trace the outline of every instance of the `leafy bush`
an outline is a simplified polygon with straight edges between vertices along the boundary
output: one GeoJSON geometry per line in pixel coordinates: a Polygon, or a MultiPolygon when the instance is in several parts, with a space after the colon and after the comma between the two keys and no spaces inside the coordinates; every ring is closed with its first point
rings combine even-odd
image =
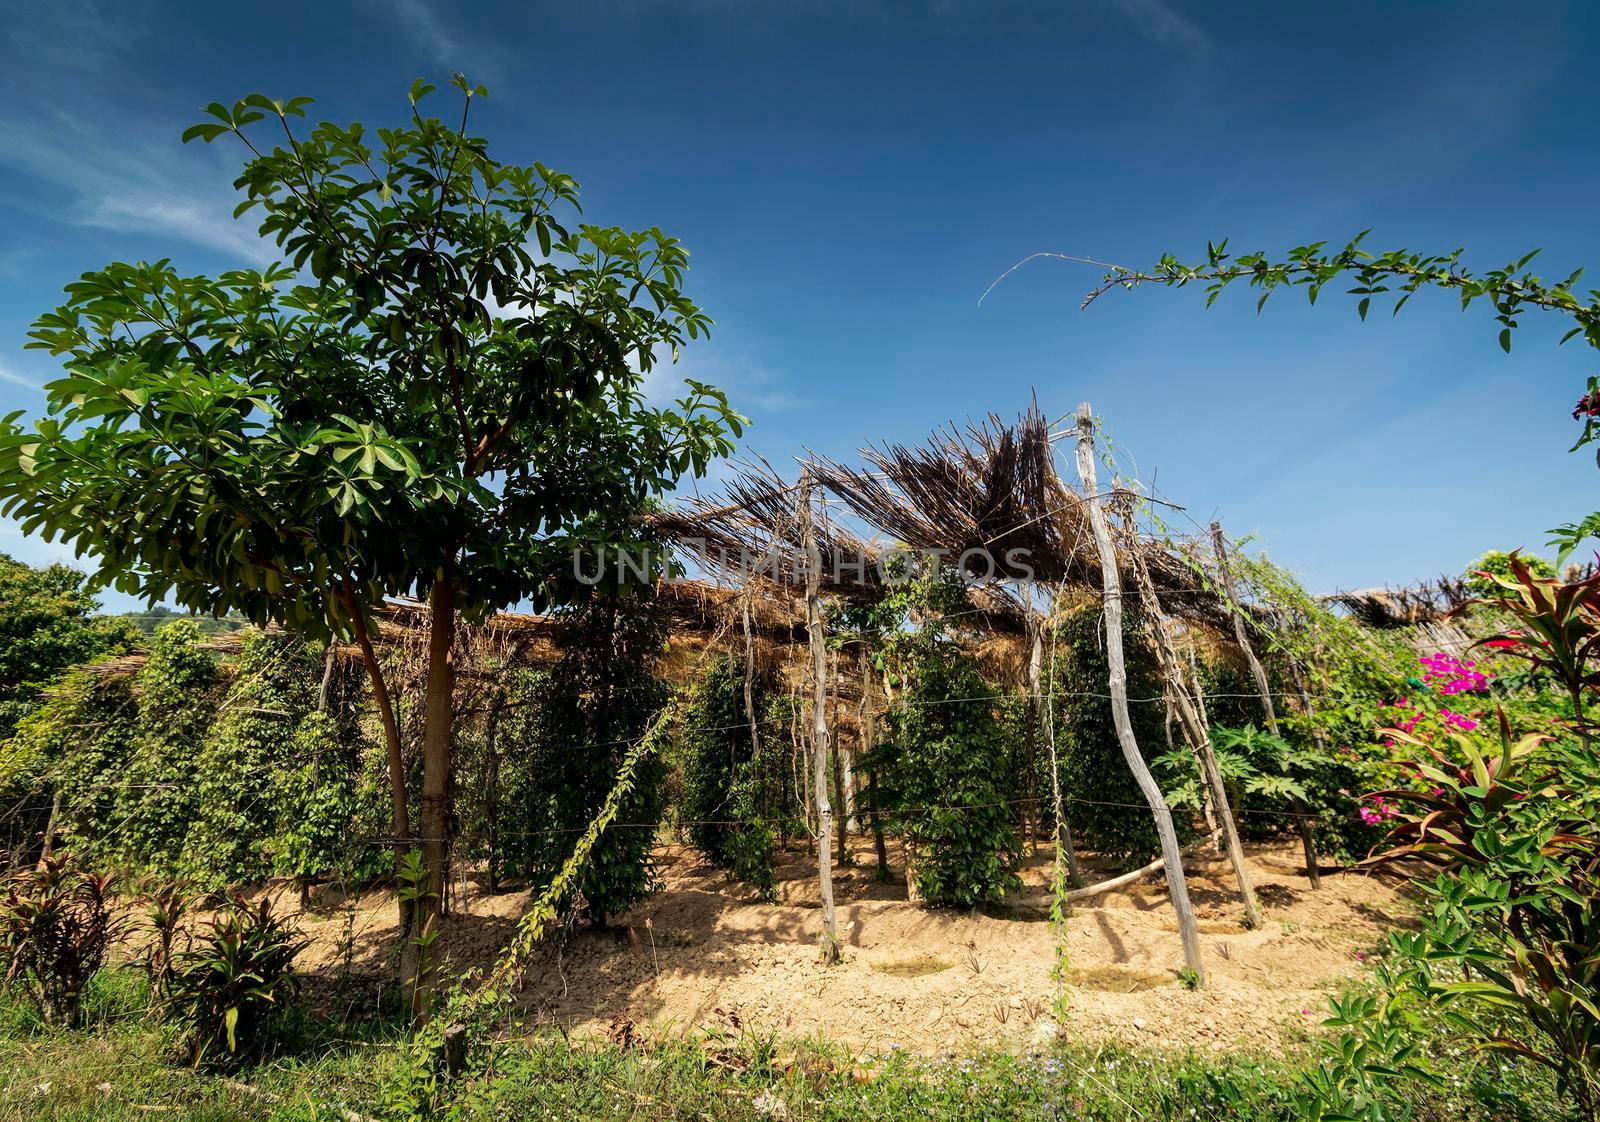
{"type": "Polygon", "coordinates": [[[97,604],[84,587],[85,575],[59,563],[36,569],[0,553],[0,742],[9,738],[19,720],[36,705],[40,692],[67,668],[100,657],[125,653],[138,645],[138,630],[126,622],[95,616],[97,604]]]}
{"type": "MultiPolygon", "coordinates": [[[[774,860],[779,824],[790,812],[784,754],[775,738],[786,733],[784,725],[766,720],[760,726],[762,753],[756,757],[744,704],[744,665],[730,657],[713,661],[689,688],[690,696],[674,739],[673,754],[681,770],[681,813],[691,840],[711,861],[770,901],[775,896],[774,860]]],[[[752,699],[758,714],[766,713],[775,699],[777,676],[772,666],[759,666],[752,683],[752,699]]]]}
{"type": "MultiPolygon", "coordinates": [[[[499,790],[495,806],[479,813],[494,816],[496,841],[495,860],[509,873],[526,877],[536,888],[549,884],[604,801],[627,749],[643,732],[670,695],[666,686],[649,671],[666,638],[663,616],[648,599],[598,594],[592,602],[566,616],[558,641],[564,648],[562,661],[549,671],[510,670],[505,673],[506,696],[495,733],[499,790]]],[[[655,884],[650,852],[662,810],[663,763],[653,755],[643,762],[616,825],[599,840],[563,909],[581,906],[592,922],[599,924],[649,895],[655,884]]]]}
{"type": "Polygon", "coordinates": [[[159,1000],[167,995],[175,970],[180,941],[185,949],[193,943],[185,922],[196,901],[188,887],[180,881],[147,878],[141,886],[141,899],[144,904],[149,935],[140,956],[146,972],[152,996],[159,1000]]]}
{"type": "Polygon", "coordinates": [[[359,760],[356,730],[315,709],[323,648],[251,629],[232,665],[232,680],[196,762],[196,817],[184,839],[182,872],[213,890],[278,875],[308,876],[349,866],[357,856],[349,845],[350,823],[356,811],[359,760]]]}
{"type": "Polygon", "coordinates": [[[303,943],[287,917],[274,914],[270,898],[253,905],[235,894],[224,899],[222,911],[188,949],[177,955],[162,1003],[163,1013],[182,1027],[182,1042],[191,1065],[231,1066],[259,1055],[270,1040],[272,1027],[297,987],[290,964],[303,943]]]}
{"type": "MultiPolygon", "coordinates": [[[[1374,793],[1392,822],[1392,846],[1378,860],[1421,859],[1438,865],[1443,874],[1420,885],[1427,903],[1419,930],[1391,935],[1378,997],[1337,1002],[1331,1023],[1348,1029],[1335,1056],[1307,1085],[1316,1118],[1378,1117],[1388,1085],[1403,1077],[1430,1077],[1427,1066],[1416,1059],[1415,1010],[1436,1011],[1453,1033],[1475,1050],[1517,1057],[1548,1068],[1585,1118],[1600,1119],[1600,758],[1585,707],[1600,686],[1593,667],[1600,638],[1600,580],[1561,582],[1538,576],[1513,556],[1498,602],[1521,626],[1484,644],[1525,658],[1567,686],[1574,707],[1565,728],[1516,736],[1504,711],[1497,713],[1496,738],[1485,737],[1478,722],[1444,708],[1444,723],[1424,728],[1414,716],[1383,734],[1412,755],[1399,763],[1407,784],[1374,793]]],[[[1479,692],[1485,677],[1464,663],[1449,660],[1431,684],[1444,696],[1479,692]]]]}
{"type": "MultiPolygon", "coordinates": [[[[1153,818],[1119,748],[1108,692],[1109,669],[1103,638],[1103,613],[1098,599],[1092,598],[1064,608],[1057,624],[1054,699],[1057,748],[1067,814],[1076,842],[1127,865],[1143,863],[1159,849],[1153,818]]],[[[1124,643],[1130,718],[1140,751],[1151,762],[1165,752],[1164,707],[1156,700],[1164,696],[1155,657],[1143,635],[1144,619],[1132,603],[1125,605],[1124,643]]],[[[1181,836],[1193,832],[1182,816],[1174,816],[1181,836]]]]}
{"type": "Polygon", "coordinates": [[[39,867],[13,871],[0,886],[0,957],[6,983],[20,984],[47,1023],[70,1026],[79,1024],[85,990],[92,976],[103,965],[107,952],[123,933],[123,926],[115,916],[111,897],[112,877],[83,870],[69,854],[46,859],[39,867]]]}
{"type": "MultiPolygon", "coordinates": [[[[120,793],[115,811],[121,824],[105,840],[106,848],[133,868],[175,871],[182,868],[189,831],[200,814],[199,766],[220,698],[221,673],[212,655],[199,647],[202,636],[195,622],[185,620],[165,625],[157,635],[148,660],[135,676],[137,703],[128,755],[113,783],[120,793]]],[[[82,836],[95,837],[105,824],[78,817],[74,829],[82,836]]]]}
{"type": "Polygon", "coordinates": [[[984,679],[974,658],[950,640],[929,634],[902,653],[898,664],[905,677],[905,691],[888,716],[893,745],[882,757],[891,763],[887,781],[899,804],[892,808],[905,844],[917,893],[928,903],[969,907],[1002,900],[1006,892],[1021,885],[1015,869],[1021,851],[1008,798],[1006,756],[1021,730],[1001,720],[994,686],[984,679]]]}

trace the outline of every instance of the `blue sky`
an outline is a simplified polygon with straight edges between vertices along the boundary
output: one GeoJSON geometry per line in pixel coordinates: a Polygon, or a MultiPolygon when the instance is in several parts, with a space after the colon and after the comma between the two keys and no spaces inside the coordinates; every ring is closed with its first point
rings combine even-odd
{"type": "MultiPolygon", "coordinates": [[[[1260,317],[1243,290],[1205,311],[1199,292],[1121,292],[1080,313],[1097,270],[1048,260],[1028,265],[977,304],[994,277],[1031,251],[1051,250],[1141,265],[1167,250],[1198,257],[1209,237],[1269,250],[1372,228],[1371,244],[1433,250],[1466,246],[1471,263],[1490,267],[1538,246],[1546,275],[1600,262],[1599,157],[1589,116],[1600,80],[1582,48],[1600,36],[1600,6],[1474,4],[1229,5],[1143,0],[992,4],[703,0],[449,5],[437,0],[212,5],[13,0],[0,35],[0,412],[40,407],[49,359],[21,349],[28,325],[76,274],[114,259],[170,257],[184,270],[207,271],[264,259],[252,228],[230,221],[236,148],[177,143],[201,104],[254,92],[318,97],[313,113],[380,126],[401,118],[410,79],[462,70],[491,89],[476,126],[505,162],[542,161],[578,177],[590,221],[664,227],[691,247],[690,291],[719,323],[710,343],[688,351],[679,372],[722,384],[754,422],[746,446],[782,465],[802,448],[842,457],[869,440],[913,441],[950,419],[1017,413],[1034,393],[1052,415],[1088,400],[1166,494],[1258,541],[1320,592],[1453,572],[1486,547],[1541,546],[1546,528],[1594,509],[1595,461],[1568,453],[1571,405],[1600,361],[1531,316],[1510,357],[1499,352],[1488,317],[1436,294],[1360,324],[1347,301],[1275,300],[1260,317]]],[[[0,550],[36,562],[62,553],[0,524],[0,550]]]]}

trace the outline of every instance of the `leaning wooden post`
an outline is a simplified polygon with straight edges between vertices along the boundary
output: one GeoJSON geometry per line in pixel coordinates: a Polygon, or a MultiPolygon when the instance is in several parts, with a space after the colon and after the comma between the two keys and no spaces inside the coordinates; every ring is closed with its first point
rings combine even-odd
{"type": "MultiPolygon", "coordinates": [[[[1225,601],[1229,608],[1237,642],[1244,654],[1257,684],[1267,725],[1273,735],[1281,737],[1281,729],[1277,718],[1267,675],[1249,640],[1242,611],[1235,597],[1235,588],[1222,529],[1219,522],[1212,522],[1210,532],[1225,601]]],[[[1302,842],[1307,874],[1313,888],[1320,888],[1319,863],[1308,815],[1310,808],[1303,806],[1294,815],[1302,842]]]]}
{"type": "Polygon", "coordinates": [[[832,812],[828,792],[829,730],[827,716],[827,665],[825,635],[819,596],[821,561],[810,510],[811,481],[808,473],[802,476],[798,512],[804,557],[808,638],[811,657],[813,682],[812,717],[813,789],[817,819],[817,845],[820,895],[823,913],[823,930],[819,939],[822,961],[830,966],[840,960],[832,884],[832,812]]]}
{"type": "Polygon", "coordinates": [[[1123,642],[1122,591],[1117,557],[1102,506],[1098,499],[1093,443],[1093,421],[1089,403],[1082,403],[1077,414],[1077,464],[1084,496],[1084,505],[1097,544],[1103,580],[1105,638],[1113,719],[1122,753],[1151,810],[1161,845],[1165,873],[1181,936],[1187,969],[1191,971],[1196,985],[1203,985],[1205,976],[1195,918],[1187,890],[1180,851],[1170,811],[1140,752],[1129,715],[1123,642]]]}
{"type": "Polygon", "coordinates": [[[1128,541],[1131,564],[1149,622],[1151,635],[1172,707],[1176,710],[1186,737],[1199,760],[1210,794],[1210,802],[1223,834],[1228,855],[1235,872],[1245,909],[1245,927],[1252,929],[1261,927],[1261,912],[1246,863],[1226,789],[1207,730],[1191,702],[1168,624],[1136,538],[1132,519],[1125,510],[1123,523],[1128,541]]]}

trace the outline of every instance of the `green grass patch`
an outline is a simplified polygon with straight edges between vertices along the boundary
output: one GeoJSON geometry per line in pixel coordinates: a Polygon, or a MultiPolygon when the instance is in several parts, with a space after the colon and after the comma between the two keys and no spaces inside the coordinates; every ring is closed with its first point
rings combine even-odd
{"type": "MultiPolygon", "coordinates": [[[[621,1048],[539,1032],[496,1045],[489,1068],[465,1085],[456,1105],[466,1122],[535,1118],[547,1122],[802,1119],[813,1122],[1009,1119],[1123,1122],[1130,1119],[1291,1121],[1296,1115],[1291,1100],[1304,1059],[1233,1053],[1157,1052],[1070,1042],[1039,1055],[984,1052],[941,1058],[916,1057],[899,1049],[861,1056],[824,1041],[785,1042],[751,1032],[621,1048]]],[[[230,1077],[196,1072],[175,1064],[172,1035],[144,1015],[141,986],[110,979],[97,984],[91,1024],[75,1033],[45,1028],[16,1001],[0,1000],[0,1122],[234,1122],[336,1122],[341,1107],[374,1119],[396,1118],[398,1105],[387,1103],[388,1076],[402,1032],[392,1020],[337,1023],[295,1015],[265,1061],[230,1077]]],[[[1414,1087],[1394,1118],[1429,1122],[1570,1122],[1576,1117],[1541,1072],[1525,1066],[1477,1058],[1442,1045],[1436,1057],[1450,1075],[1442,1088],[1414,1087]]]]}

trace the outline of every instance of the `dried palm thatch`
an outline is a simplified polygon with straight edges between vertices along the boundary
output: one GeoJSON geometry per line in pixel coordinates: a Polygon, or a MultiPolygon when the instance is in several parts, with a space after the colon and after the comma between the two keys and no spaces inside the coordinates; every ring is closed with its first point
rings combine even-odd
{"type": "Polygon", "coordinates": [[[1359,622],[1376,629],[1396,629],[1439,621],[1474,597],[1465,580],[1442,576],[1438,581],[1395,589],[1381,587],[1334,593],[1324,599],[1346,608],[1359,622]]]}
{"type": "MultiPolygon", "coordinates": [[[[789,484],[765,460],[746,467],[716,499],[697,499],[649,518],[655,532],[693,555],[706,572],[740,585],[757,583],[765,594],[800,581],[805,560],[797,518],[803,491],[834,494],[852,516],[877,532],[872,542],[848,531],[818,503],[811,510],[826,591],[856,601],[875,601],[893,578],[893,555],[904,550],[954,566],[969,580],[975,627],[1015,632],[1026,614],[1026,604],[1004,583],[1029,580],[1094,589],[1101,587],[1098,555],[1089,532],[1083,499],[1056,472],[1049,426],[1035,404],[1011,426],[992,413],[982,423],[941,429],[922,446],[890,445],[861,452],[867,466],[856,469],[819,456],[804,462],[802,481],[789,484]],[[874,543],[883,538],[898,543],[890,550],[874,543]]],[[[1197,580],[1192,562],[1155,540],[1129,539],[1121,548],[1139,548],[1166,611],[1209,626],[1225,626],[1227,608],[1197,580]]]]}
{"type": "MultiPolygon", "coordinates": [[[[461,643],[481,647],[493,646],[497,665],[549,666],[562,659],[565,623],[560,613],[537,615],[506,612],[491,615],[481,623],[460,628],[461,643]]],[[[699,649],[739,608],[737,591],[698,581],[671,581],[654,586],[652,594],[668,614],[671,655],[663,661],[670,667],[683,660],[683,653],[699,649]]],[[[377,648],[416,647],[426,643],[429,605],[414,599],[396,599],[377,610],[373,639],[377,648]]],[[[792,645],[805,639],[804,613],[797,605],[770,597],[752,603],[752,631],[768,645],[792,645]]],[[[135,675],[148,661],[148,652],[141,651],[75,668],[94,677],[107,680],[135,675]]],[[[241,652],[248,632],[235,630],[201,640],[196,647],[224,659],[241,652]]],[[[353,662],[362,661],[358,646],[345,643],[335,648],[336,657],[353,662]]],[[[283,628],[270,624],[265,630],[270,635],[287,635],[283,628]]]]}
{"type": "Polygon", "coordinates": [[[800,513],[806,502],[820,567],[819,584],[824,590],[853,600],[875,600],[881,587],[880,551],[829,516],[826,505],[815,502],[817,476],[810,469],[798,483],[786,483],[765,459],[744,465],[740,474],[724,485],[723,501],[697,498],[671,510],[647,516],[652,528],[674,545],[691,553],[708,573],[742,584],[756,583],[766,595],[803,586],[808,564],[800,513]]]}
{"type": "Polygon", "coordinates": [[[952,426],[933,434],[925,446],[889,445],[861,453],[874,470],[858,470],[827,460],[815,460],[807,468],[859,518],[915,551],[937,551],[949,557],[966,577],[1060,581],[1072,569],[1087,540],[1078,499],[1061,482],[1053,467],[1048,427],[1035,406],[1013,426],[1004,425],[995,415],[963,432],[952,426]]]}

